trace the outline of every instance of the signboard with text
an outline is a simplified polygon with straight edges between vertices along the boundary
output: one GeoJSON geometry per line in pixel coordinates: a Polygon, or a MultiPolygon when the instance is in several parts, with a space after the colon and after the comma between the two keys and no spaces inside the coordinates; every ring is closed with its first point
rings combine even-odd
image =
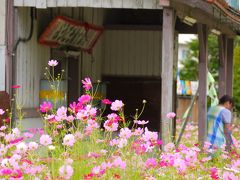
{"type": "Polygon", "coordinates": [[[97,26],[92,24],[84,23],[62,16],[57,16],[48,26],[40,37],[39,42],[39,43],[53,47],[57,48],[58,47],[66,47],[72,50],[82,50],[91,53],[92,49],[96,43],[103,31],[103,29],[101,26],[97,26]]]}

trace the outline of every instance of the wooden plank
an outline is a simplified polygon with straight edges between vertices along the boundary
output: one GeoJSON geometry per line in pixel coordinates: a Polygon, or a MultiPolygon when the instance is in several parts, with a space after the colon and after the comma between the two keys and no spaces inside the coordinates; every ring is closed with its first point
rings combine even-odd
{"type": "Polygon", "coordinates": [[[77,7],[77,0],[67,0],[67,6],[70,7],[77,7]]]}
{"type": "Polygon", "coordinates": [[[47,0],[47,7],[57,7],[57,3],[56,0],[47,0]]]}
{"type": "Polygon", "coordinates": [[[233,95],[233,56],[234,50],[233,52],[234,46],[234,40],[230,38],[227,41],[227,69],[226,86],[226,93],[231,96],[233,95]]]}
{"type": "Polygon", "coordinates": [[[67,5],[67,0],[57,0],[57,7],[66,7],[67,5]]]}
{"type": "Polygon", "coordinates": [[[221,34],[219,37],[219,60],[220,58],[219,65],[219,73],[218,92],[219,97],[221,97],[226,94],[226,84],[227,68],[227,40],[226,35],[221,34]]]}
{"type": "Polygon", "coordinates": [[[36,3],[36,8],[47,8],[47,4],[46,0],[37,0],[36,3]]]}
{"type": "Polygon", "coordinates": [[[198,140],[201,146],[202,144],[203,146],[206,135],[207,129],[207,115],[206,117],[207,111],[207,70],[208,44],[207,38],[208,36],[207,30],[207,26],[203,24],[198,24],[198,28],[199,48],[199,90],[198,109],[198,140]]]}
{"type": "Polygon", "coordinates": [[[24,0],[24,6],[28,6],[35,7],[36,5],[36,1],[34,0],[24,0]]]}
{"type": "Polygon", "coordinates": [[[163,11],[163,20],[162,41],[162,71],[161,75],[162,74],[161,101],[161,130],[160,130],[162,141],[163,139],[163,146],[171,141],[171,139],[172,125],[171,120],[166,117],[167,113],[172,112],[173,108],[172,104],[173,90],[173,64],[174,42],[174,32],[175,20],[174,22],[175,17],[174,10],[169,8],[164,8],[163,11]]]}
{"type": "Polygon", "coordinates": [[[24,2],[24,0],[14,0],[14,6],[23,6],[24,2]]]}

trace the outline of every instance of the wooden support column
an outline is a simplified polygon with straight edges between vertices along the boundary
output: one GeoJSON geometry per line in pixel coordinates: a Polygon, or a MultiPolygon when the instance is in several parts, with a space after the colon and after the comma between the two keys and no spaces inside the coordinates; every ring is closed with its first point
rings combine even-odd
{"type": "Polygon", "coordinates": [[[199,89],[198,108],[198,140],[201,146],[202,145],[203,145],[205,138],[206,134],[207,122],[207,115],[206,117],[207,111],[207,69],[208,45],[208,33],[207,26],[203,24],[199,24],[197,25],[198,29],[199,47],[199,89]]]}
{"type": "Polygon", "coordinates": [[[226,94],[230,95],[231,97],[233,94],[233,56],[234,50],[233,52],[234,46],[234,40],[229,38],[228,37],[227,44],[227,65],[226,82],[226,94]]]}
{"type": "Polygon", "coordinates": [[[162,141],[163,139],[163,144],[166,144],[171,141],[172,131],[172,120],[166,117],[167,113],[172,112],[173,110],[173,103],[172,105],[173,99],[173,63],[174,55],[173,57],[174,51],[174,40],[175,18],[175,14],[173,9],[167,7],[163,9],[163,17],[162,38],[162,58],[161,63],[162,61],[161,74],[162,81],[161,98],[161,125],[160,134],[162,141]]]}
{"type": "Polygon", "coordinates": [[[219,37],[219,76],[218,89],[219,95],[218,93],[219,98],[226,94],[226,80],[227,74],[227,39],[226,35],[222,34],[219,37]]]}

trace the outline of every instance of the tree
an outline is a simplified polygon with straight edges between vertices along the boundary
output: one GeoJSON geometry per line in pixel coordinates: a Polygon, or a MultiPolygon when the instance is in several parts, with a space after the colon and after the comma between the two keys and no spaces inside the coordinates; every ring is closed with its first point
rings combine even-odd
{"type": "MultiPolygon", "coordinates": [[[[180,71],[180,79],[185,80],[189,80],[194,81],[198,80],[198,64],[199,48],[199,44],[198,39],[194,39],[188,43],[189,50],[187,53],[187,57],[183,62],[183,67],[180,71]]],[[[240,37],[235,38],[234,47],[234,72],[233,95],[235,102],[235,107],[239,115],[240,113],[240,67],[240,37]]],[[[212,74],[215,80],[217,85],[218,78],[219,62],[219,54],[218,37],[214,35],[209,35],[208,40],[208,69],[212,74]]]]}
{"type": "MultiPolygon", "coordinates": [[[[199,43],[198,39],[194,39],[187,44],[189,49],[189,50],[187,53],[187,57],[183,62],[183,67],[180,71],[180,79],[185,80],[189,80],[194,81],[198,80],[198,67],[199,47],[199,43]]],[[[218,62],[219,56],[218,43],[217,36],[213,35],[209,35],[208,40],[208,69],[212,74],[216,81],[218,78],[218,62]]]]}

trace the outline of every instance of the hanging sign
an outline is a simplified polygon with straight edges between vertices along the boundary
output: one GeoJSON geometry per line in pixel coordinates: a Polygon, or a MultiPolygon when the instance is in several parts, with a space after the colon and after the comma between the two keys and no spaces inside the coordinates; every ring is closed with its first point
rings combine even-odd
{"type": "Polygon", "coordinates": [[[62,16],[57,16],[48,26],[40,37],[39,42],[39,43],[53,47],[57,48],[58,47],[64,47],[68,48],[72,50],[78,50],[80,49],[89,53],[91,53],[92,49],[99,38],[103,31],[102,27],[91,24],[86,23],[82,23],[78,21],[62,16]]]}

